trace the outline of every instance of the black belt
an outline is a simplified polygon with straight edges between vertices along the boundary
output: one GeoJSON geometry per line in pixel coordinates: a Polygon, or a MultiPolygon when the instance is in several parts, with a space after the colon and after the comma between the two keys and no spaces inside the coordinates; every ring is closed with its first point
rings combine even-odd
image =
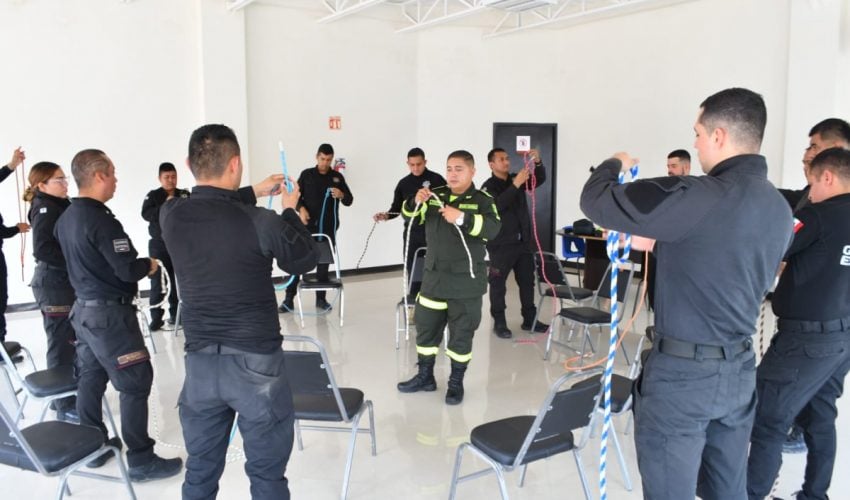
{"type": "Polygon", "coordinates": [[[233,355],[254,354],[259,354],[256,353],[221,344],[222,343],[214,343],[193,351],[188,351],[193,353],[212,354],[233,355]]]}
{"type": "Polygon", "coordinates": [[[103,306],[126,305],[133,305],[134,297],[119,297],[121,298],[109,299],[77,299],[76,302],[81,305],[89,307],[94,306],[103,306]]]}
{"type": "Polygon", "coordinates": [[[748,351],[752,349],[752,343],[750,339],[746,340],[726,346],[721,346],[697,344],[666,337],[659,339],[658,346],[659,352],[678,357],[698,360],[703,359],[732,359],[740,353],[748,351]]]}
{"type": "Polygon", "coordinates": [[[803,321],[783,319],[778,319],[778,328],[780,332],[815,333],[827,333],[843,331],[850,329],[850,317],[826,321],[803,321]]]}

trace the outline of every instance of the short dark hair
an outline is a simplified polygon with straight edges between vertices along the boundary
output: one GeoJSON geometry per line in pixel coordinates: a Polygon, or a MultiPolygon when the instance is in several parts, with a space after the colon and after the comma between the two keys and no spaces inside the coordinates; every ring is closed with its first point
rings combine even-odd
{"type": "Polygon", "coordinates": [[[850,181],[850,150],[838,147],[834,147],[823,150],[812,159],[809,169],[810,175],[819,178],[825,169],[829,169],[837,176],[846,182],[850,181]]]}
{"type": "Polygon", "coordinates": [[[676,158],[682,159],[690,163],[691,159],[689,152],[683,149],[677,149],[668,154],[667,159],[676,158]]]}
{"type": "Polygon", "coordinates": [[[828,118],[815,125],[809,132],[809,138],[816,134],[820,135],[822,139],[826,140],[843,142],[845,147],[850,146],[850,124],[843,120],[838,118],[828,118]]]}
{"type": "Polygon", "coordinates": [[[506,153],[506,151],[502,148],[492,148],[488,153],[487,157],[488,163],[493,162],[495,157],[496,152],[497,153],[506,153]]]}
{"type": "Polygon", "coordinates": [[[465,162],[469,166],[474,166],[474,156],[466,150],[456,150],[448,155],[447,161],[451,159],[456,158],[460,159],[465,162]]]}
{"type": "Polygon", "coordinates": [[[327,143],[324,143],[319,146],[317,151],[317,155],[321,154],[325,155],[329,155],[333,156],[335,154],[332,145],[331,145],[327,143]]]}
{"type": "Polygon", "coordinates": [[[235,134],[231,128],[221,124],[207,124],[195,130],[190,137],[188,152],[189,167],[196,180],[218,179],[223,175],[229,162],[233,157],[242,154],[235,134]]]}
{"type": "Polygon", "coordinates": [[[729,88],[721,91],[705,99],[701,104],[702,112],[698,121],[706,128],[709,133],[718,128],[726,128],[733,142],[753,153],[758,152],[761,146],[767,119],[766,107],[762,96],[750,90],[742,88],[729,88]]]}
{"type": "Polygon", "coordinates": [[[176,172],[176,169],[173,163],[168,162],[164,162],[159,165],[159,167],[158,171],[159,175],[163,174],[165,172],[176,172]]]}
{"type": "Polygon", "coordinates": [[[86,149],[77,153],[73,158],[71,164],[72,175],[79,189],[89,187],[96,173],[107,173],[111,162],[103,151],[96,149],[86,149]]]}
{"type": "Polygon", "coordinates": [[[407,154],[407,158],[420,157],[424,159],[425,157],[425,153],[422,149],[418,147],[413,147],[415,148],[410,149],[407,154]]]}

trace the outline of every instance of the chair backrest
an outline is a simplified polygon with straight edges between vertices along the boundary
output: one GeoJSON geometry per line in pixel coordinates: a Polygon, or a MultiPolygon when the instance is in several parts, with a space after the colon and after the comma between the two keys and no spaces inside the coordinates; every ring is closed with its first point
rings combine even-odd
{"type": "Polygon", "coordinates": [[[535,277],[539,294],[542,294],[544,287],[548,286],[546,280],[555,285],[568,285],[567,277],[559,258],[556,254],[549,252],[535,252],[534,255],[536,272],[535,277]]]}
{"type": "Polygon", "coordinates": [[[4,360],[4,365],[1,369],[6,369],[7,373],[11,373],[11,376],[15,378],[18,383],[23,386],[25,383],[23,378],[17,370],[17,368],[8,352],[7,352],[4,344],[0,341],[0,356],[4,360]]]}
{"type": "Polygon", "coordinates": [[[409,294],[414,285],[422,282],[424,274],[425,254],[426,256],[427,247],[420,247],[414,252],[414,256],[408,279],[408,285],[407,290],[409,294]]]}
{"type": "Polygon", "coordinates": [[[288,343],[306,343],[316,347],[315,351],[294,350],[284,349],[285,367],[290,387],[293,394],[325,394],[333,396],[338,407],[340,414],[346,422],[351,419],[346,411],[345,406],[337,385],[323,344],[313,337],[285,335],[283,340],[284,346],[288,343]]]}
{"type": "MultiPolygon", "coordinates": [[[[625,305],[627,295],[630,289],[631,280],[634,273],[634,263],[630,262],[618,268],[617,291],[617,301],[625,305]]],[[[611,289],[610,291],[612,265],[609,263],[604,276],[596,292],[595,304],[599,297],[609,299],[611,299],[611,289]]],[[[621,313],[622,316],[622,308],[621,313]]]]}
{"type": "MultiPolygon", "coordinates": [[[[592,369],[576,372],[568,372],[561,376],[551,387],[544,401],[514,462],[515,466],[521,465],[529,448],[534,442],[552,438],[553,436],[566,434],[589,425],[597,407],[601,391],[601,385],[593,384],[582,387],[571,387],[564,390],[560,390],[567,382],[578,377],[584,379],[604,371],[600,366],[592,369]]],[[[576,448],[583,447],[587,439],[586,434],[576,448]]]]}
{"type": "Polygon", "coordinates": [[[44,466],[40,461],[22,433],[15,423],[14,418],[10,415],[2,404],[0,404],[0,463],[14,467],[29,470],[36,471],[46,475],[48,474],[44,466]]]}
{"type": "Polygon", "coordinates": [[[340,279],[340,271],[338,263],[338,257],[337,250],[334,244],[331,240],[329,236],[323,233],[316,233],[311,235],[316,240],[318,249],[318,259],[317,264],[327,264],[333,267],[337,279],[340,279]]]}
{"type": "MultiPolygon", "coordinates": [[[[571,258],[584,257],[586,254],[586,243],[584,239],[576,236],[566,236],[566,234],[562,237],[562,254],[563,258],[571,258]]],[[[565,233],[571,233],[573,227],[570,225],[563,227],[565,233]]]]}

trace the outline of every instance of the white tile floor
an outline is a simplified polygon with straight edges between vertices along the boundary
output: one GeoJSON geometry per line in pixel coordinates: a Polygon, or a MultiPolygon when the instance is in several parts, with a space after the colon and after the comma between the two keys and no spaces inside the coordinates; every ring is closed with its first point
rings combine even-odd
{"type": "MultiPolygon", "coordinates": [[[[550,383],[563,373],[564,354],[556,354],[548,361],[542,361],[545,338],[520,332],[516,288],[509,288],[509,325],[515,332],[514,340],[501,340],[491,334],[486,296],[484,318],[475,340],[474,357],[466,376],[466,397],[462,405],[448,408],[443,401],[449,363],[441,356],[437,364],[438,392],[400,395],[394,385],[415,372],[414,339],[394,349],[394,307],[401,294],[400,274],[393,273],[346,279],[346,325],[339,329],[336,310],[329,316],[309,318],[303,331],[291,314],[280,317],[284,334],[303,334],[318,337],[327,347],[339,384],[361,388],[375,404],[378,456],[370,456],[367,434],[358,437],[349,495],[349,499],[446,499],[456,448],[476,425],[493,419],[536,412],[550,383]]],[[[155,378],[151,399],[150,433],[158,440],[157,452],[165,457],[185,456],[175,403],[183,380],[182,339],[162,330],[154,335],[160,352],[154,356],[155,378]]],[[[293,499],[338,499],[348,436],[344,434],[304,432],[304,451],[293,450],[287,472],[293,499]]],[[[570,454],[564,454],[530,465],[524,488],[517,488],[518,473],[507,476],[509,492],[514,499],[581,498],[580,483],[570,454]]],[[[49,498],[56,493],[57,480],[7,467],[0,467],[3,499],[49,498]]],[[[839,455],[830,496],[835,499],[850,498],[850,476],[839,471],[850,470],[850,404],[845,396],[839,407],[839,455]]],[[[21,341],[32,350],[42,368],[45,344],[38,312],[9,315],[9,339],[21,341]]],[[[219,499],[241,499],[249,497],[238,436],[222,480],[219,499]]],[[[618,468],[611,463],[608,493],[610,498],[642,498],[632,439],[630,434],[621,439],[635,486],[633,492],[626,491],[618,468]]],[[[72,477],[71,486],[75,499],[124,498],[121,486],[72,477]]],[[[777,495],[787,497],[800,486],[804,461],[803,455],[786,455],[777,495]]],[[[179,498],[182,477],[135,485],[139,498],[179,498]]],[[[491,476],[459,485],[458,499],[498,499],[497,481],[491,476]]],[[[582,454],[594,494],[597,498],[598,440],[592,440],[582,454]]],[[[111,389],[108,394],[114,412],[119,408],[117,396],[111,389]]],[[[478,460],[466,457],[464,471],[472,470],[478,460]]],[[[617,356],[617,371],[625,372],[622,354],[617,356]]],[[[9,404],[9,394],[0,393],[3,402],[9,404]]],[[[643,330],[644,316],[640,316],[638,332],[643,330]]],[[[627,344],[632,347],[638,338],[632,335],[627,344]]],[[[32,407],[26,414],[32,419],[37,413],[32,407]]],[[[616,425],[622,432],[625,418],[616,425]]],[[[114,463],[104,469],[115,471],[114,463]]]]}

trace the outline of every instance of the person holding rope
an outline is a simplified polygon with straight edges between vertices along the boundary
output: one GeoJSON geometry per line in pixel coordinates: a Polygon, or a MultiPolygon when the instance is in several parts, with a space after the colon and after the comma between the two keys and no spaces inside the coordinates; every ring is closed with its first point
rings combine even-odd
{"type": "MultiPolygon", "coordinates": [[[[407,200],[415,196],[418,190],[424,187],[435,188],[446,184],[444,177],[438,173],[428,169],[424,151],[417,147],[413,147],[407,154],[407,163],[410,173],[399,181],[394,191],[393,199],[388,212],[377,212],[373,217],[374,222],[384,221],[393,219],[400,215],[402,204],[407,200]]],[[[426,247],[425,227],[421,220],[404,219],[404,227],[402,237],[402,250],[408,238],[408,231],[410,231],[407,257],[405,264],[408,276],[411,274],[415,253],[418,248],[426,247]]],[[[421,282],[415,282],[409,292],[414,298],[421,288],[421,282]]]]}
{"type": "MultiPolygon", "coordinates": [[[[4,342],[6,334],[6,323],[5,314],[8,303],[8,271],[2,249],[3,240],[13,237],[21,233],[27,233],[30,229],[30,225],[24,222],[20,222],[12,226],[4,226],[2,215],[0,215],[0,342],[4,342]]],[[[25,154],[19,146],[13,152],[10,162],[0,169],[0,182],[6,179],[25,159],[25,154]]]]}
{"type": "Polygon", "coordinates": [[[311,270],[317,263],[317,246],[295,210],[300,195],[297,183],[290,192],[284,188],[281,195],[282,214],[256,206],[256,197],[269,195],[284,182],[283,174],[273,175],[253,187],[238,189],[243,169],[237,137],[229,127],[212,124],[194,130],[189,141],[188,163],[196,182],[191,197],[174,199],[163,206],[160,217],[163,237],[172,255],[180,284],[184,327],[186,376],[179,400],[180,418],[188,455],[186,476],[182,488],[183,500],[215,498],[224,467],[231,429],[236,412],[247,459],[245,470],[250,480],[251,497],[256,500],[289,499],[288,483],[284,474],[293,443],[294,417],[292,397],[285,373],[277,305],[270,270],[274,258],[282,271],[295,275],[311,270]]]}
{"type": "Polygon", "coordinates": [[[850,150],[839,148],[825,149],[812,159],[807,171],[810,203],[795,213],[795,236],[786,256],[787,265],[773,294],[772,309],[778,320],[778,330],[758,368],[757,377],[758,402],[749,455],[747,492],[751,500],[760,500],[770,493],[782,463],[782,451],[788,428],[794,422],[801,427],[808,451],[803,488],[794,496],[798,500],[826,500],[832,476],[836,452],[836,400],[842,395],[844,379],[850,368],[850,150]]]}
{"type": "MultiPolygon", "coordinates": [[[[159,259],[163,264],[170,279],[171,287],[168,298],[169,320],[169,326],[175,323],[178,305],[177,289],[174,271],[170,256],[163,240],[159,219],[160,210],[164,203],[174,198],[184,198],[189,196],[189,190],[177,188],[177,172],[175,166],[169,162],[165,162],[159,165],[158,177],[161,187],[150,191],[144,199],[141,211],[142,218],[149,223],[148,227],[150,236],[149,247],[149,255],[153,258],[159,259]]],[[[163,294],[160,275],[156,275],[151,278],[150,299],[150,304],[160,304],[163,300],[163,294]]],[[[163,327],[164,308],[160,307],[150,309],[151,321],[149,327],[151,332],[159,330],[163,327]]]]}
{"type": "Polygon", "coordinates": [[[702,102],[695,125],[695,144],[705,176],[666,176],[618,185],[618,174],[637,163],[629,154],[619,153],[596,168],[582,190],[581,210],[601,227],[657,239],[656,339],[635,388],[635,443],[645,498],[678,500],[698,496],[707,500],[746,499],[746,467],[748,442],[756,406],[755,357],[751,343],[761,304],[776,275],[781,259],[791,239],[791,214],[787,204],[767,178],[767,163],[759,153],[766,122],[766,109],[761,96],[747,89],[733,88],[716,93],[702,102]]]}
{"type": "Polygon", "coordinates": [[[396,384],[399,392],[435,391],[437,387],[433,372],[437,354],[447,322],[450,335],[446,352],[451,361],[451,370],[445,402],[450,405],[460,404],[464,396],[463,378],[471,358],[473,336],[481,321],[482,297],[487,287],[484,258],[486,241],[498,235],[501,224],[494,200],[486,193],[475,188],[473,178],[475,172],[474,157],[468,151],[458,150],[449,155],[447,161],[447,185],[433,189],[423,187],[401,207],[404,218],[424,217],[428,249],[421,291],[417,298],[414,315],[417,334],[418,373],[410,379],[396,384]]]}
{"type": "MultiPolygon", "coordinates": [[[[501,230],[495,238],[486,243],[490,261],[488,279],[489,285],[490,313],[493,319],[493,332],[500,338],[507,339],[513,336],[506,322],[506,281],[511,270],[518,285],[521,305],[522,330],[545,334],[549,326],[538,321],[535,325],[536,309],[534,298],[534,254],[536,247],[526,195],[527,188],[532,180],[532,171],[524,166],[515,174],[510,174],[510,161],[507,153],[502,147],[490,150],[487,157],[492,174],[481,188],[494,198],[502,223],[501,230]]],[[[540,160],[539,152],[532,148],[527,154],[534,165],[533,177],[535,189],[546,181],[545,167],[540,160]]]]}
{"type": "MultiPolygon", "coordinates": [[[[303,170],[297,181],[300,193],[298,209],[301,219],[312,234],[322,233],[329,236],[332,243],[336,246],[336,233],[339,227],[338,212],[338,205],[352,206],[353,196],[341,172],[333,171],[331,167],[334,156],[334,148],[329,144],[321,144],[317,150],[315,167],[303,170]]],[[[300,279],[296,274],[286,289],[284,300],[279,307],[280,313],[287,313],[294,310],[294,299],[300,279]]],[[[316,291],[316,307],[318,311],[330,311],[333,307],[326,301],[326,291],[316,291]]],[[[316,268],[317,280],[328,281],[328,264],[319,264],[316,268]]]]}
{"type": "MultiPolygon", "coordinates": [[[[69,280],[66,261],[54,233],[55,226],[58,219],[70,205],[68,197],[68,180],[60,166],[51,162],[39,162],[32,166],[28,175],[29,185],[22,199],[31,204],[28,216],[33,232],[32,239],[33,255],[36,265],[30,285],[43,317],[44,328],[47,338],[47,368],[74,364],[76,336],[69,317],[75,298],[75,292],[69,280]]],[[[76,397],[72,396],[52,402],[60,420],[79,422],[79,417],[76,411],[76,397]]]]}
{"type": "MultiPolygon", "coordinates": [[[[72,173],[80,194],[57,220],[54,232],[66,259],[69,278],[76,293],[76,299],[71,312],[71,321],[77,336],[76,368],[78,379],[77,408],[81,423],[101,429],[105,439],[109,436],[103,422],[102,400],[109,381],[120,394],[121,434],[128,448],[127,457],[130,478],[134,481],[145,481],[170,477],[179,473],[182,467],[181,458],[164,459],[154,453],[154,441],[148,433],[148,403],[153,377],[153,370],[133,303],[140,279],[157,274],[158,261],[148,258],[139,258],[134,246],[120,223],[105,204],[114,196],[117,183],[114,164],[104,152],[96,149],[85,149],[76,154],[71,163],[72,173]]],[[[99,467],[112,457],[110,453],[89,463],[89,467],[99,467]]],[[[107,443],[120,449],[122,440],[114,436],[107,443]]]]}

